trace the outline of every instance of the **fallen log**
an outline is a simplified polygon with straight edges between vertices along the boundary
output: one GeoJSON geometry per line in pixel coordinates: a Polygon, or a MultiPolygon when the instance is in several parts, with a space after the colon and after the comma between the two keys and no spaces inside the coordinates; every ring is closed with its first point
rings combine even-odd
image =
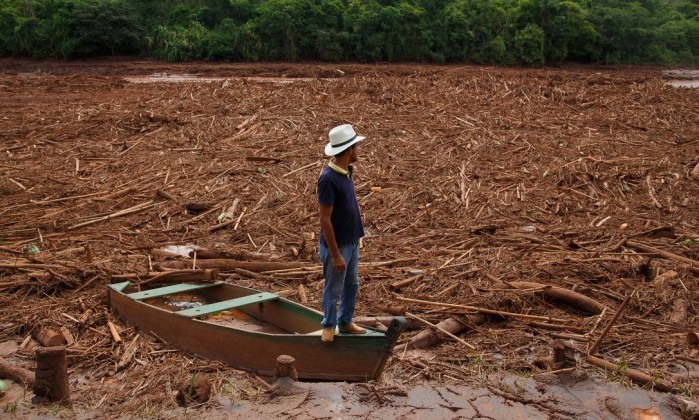
{"type": "Polygon", "coordinates": [[[583,333],[586,331],[582,328],[576,326],[568,325],[548,324],[548,323],[532,321],[527,324],[530,326],[536,328],[558,331],[568,331],[576,333],[583,333]]]}
{"type": "Polygon", "coordinates": [[[657,254],[669,259],[671,259],[688,264],[692,267],[699,268],[699,261],[656,248],[644,244],[629,240],[627,240],[625,246],[644,252],[657,254]]]}
{"type": "Polygon", "coordinates": [[[196,214],[204,211],[209,210],[216,205],[216,203],[210,202],[203,202],[199,203],[195,202],[190,202],[192,203],[187,203],[186,202],[185,207],[187,211],[193,214],[196,214]]]}
{"type": "Polygon", "coordinates": [[[136,213],[153,207],[158,205],[158,203],[154,203],[152,200],[126,209],[121,210],[105,216],[95,218],[66,228],[66,230],[71,230],[116,218],[136,213]]]}
{"type": "Polygon", "coordinates": [[[541,293],[546,297],[559,300],[588,313],[595,314],[601,313],[604,308],[604,305],[593,299],[579,293],[566,289],[534,282],[526,282],[516,281],[496,284],[496,287],[506,289],[511,286],[517,289],[536,289],[541,288],[536,293],[541,293]]]}
{"type": "Polygon", "coordinates": [[[670,318],[670,323],[677,325],[681,325],[687,321],[688,315],[689,304],[684,298],[678,298],[673,301],[673,309],[670,318]]]}
{"type": "Polygon", "coordinates": [[[672,385],[659,379],[657,379],[643,372],[623,366],[615,364],[589,354],[584,360],[588,363],[594,366],[607,370],[613,371],[625,376],[638,383],[645,385],[649,384],[656,390],[663,392],[668,392],[675,393],[679,391],[671,386],[672,385]]]}
{"type": "Polygon", "coordinates": [[[165,274],[179,274],[188,277],[180,281],[194,280],[199,281],[214,280],[212,271],[207,273],[207,270],[196,270],[186,269],[184,270],[154,271],[150,271],[146,273],[136,273],[114,274],[111,277],[111,282],[116,283],[124,281],[134,281],[132,280],[141,281],[165,274]]]}
{"type": "Polygon", "coordinates": [[[398,291],[402,288],[408,286],[412,284],[418,279],[422,276],[420,275],[416,275],[403,280],[396,281],[392,283],[389,287],[390,290],[394,291],[398,291]]]}
{"type": "Polygon", "coordinates": [[[139,286],[154,283],[176,283],[198,281],[214,281],[218,279],[219,273],[217,269],[213,268],[214,269],[194,270],[180,270],[176,271],[162,272],[146,280],[136,283],[139,286]]]}
{"type": "Polygon", "coordinates": [[[435,306],[439,306],[447,308],[461,309],[469,311],[474,311],[486,314],[496,315],[506,317],[555,322],[568,323],[568,320],[544,316],[531,315],[494,310],[466,305],[452,304],[439,302],[435,302],[416,299],[404,298],[396,295],[395,299],[400,301],[435,306]]]}
{"type": "Polygon", "coordinates": [[[466,322],[460,321],[452,317],[446,319],[435,325],[439,331],[427,330],[422,331],[410,340],[409,346],[416,349],[430,347],[442,342],[445,335],[442,331],[445,331],[453,335],[458,333],[473,326],[484,324],[488,318],[482,314],[477,314],[464,317],[466,322]]]}
{"type": "Polygon", "coordinates": [[[35,338],[42,346],[47,347],[53,347],[65,345],[66,341],[65,337],[61,334],[51,329],[43,328],[35,333],[35,338]]]}
{"type": "Polygon", "coordinates": [[[0,357],[0,378],[9,379],[20,384],[24,384],[25,386],[32,387],[35,381],[35,374],[29,370],[20,367],[16,367],[0,357]]]}
{"type": "MultiPolygon", "coordinates": [[[[387,327],[389,327],[394,319],[394,317],[385,316],[383,317],[377,317],[365,316],[355,318],[355,323],[363,325],[368,325],[370,326],[379,323],[387,327]]],[[[407,325],[405,330],[415,330],[420,328],[422,324],[416,320],[410,319],[406,319],[407,325]]]]}
{"type": "MultiPolygon", "coordinates": [[[[418,321],[428,326],[428,327],[436,329],[439,332],[463,344],[468,348],[475,351],[475,347],[465,341],[446,329],[445,327],[454,325],[454,321],[460,323],[459,321],[453,318],[449,318],[443,321],[436,325],[413,314],[406,312],[405,315],[410,318],[418,321]]],[[[460,327],[453,326],[455,329],[459,329],[460,327]]],[[[415,345],[414,344],[411,340],[411,345],[415,345]]]]}
{"type": "Polygon", "coordinates": [[[699,347],[699,332],[689,332],[687,335],[687,342],[690,347],[699,347]]]}
{"type": "MultiPolygon", "coordinates": [[[[257,272],[280,270],[287,269],[302,268],[306,264],[297,262],[272,262],[250,261],[241,261],[230,259],[205,259],[196,261],[197,268],[203,269],[217,269],[221,271],[235,271],[235,269],[242,269],[257,272]]],[[[178,269],[186,268],[192,265],[190,261],[166,261],[159,264],[159,268],[178,269]]]]}
{"type": "Polygon", "coordinates": [[[299,300],[304,305],[308,303],[307,293],[303,284],[301,284],[298,286],[298,290],[299,300]]]}
{"type": "Polygon", "coordinates": [[[594,354],[604,338],[607,334],[611,328],[616,322],[621,315],[633,295],[633,292],[626,297],[610,321],[606,326],[602,332],[599,337],[589,349],[587,355],[594,354]]]}
{"type": "Polygon", "coordinates": [[[377,308],[383,312],[385,312],[392,315],[399,316],[403,316],[407,310],[406,306],[400,305],[377,305],[377,308]]]}
{"type": "Polygon", "coordinates": [[[189,253],[189,257],[193,258],[196,253],[197,259],[235,259],[235,255],[229,252],[225,251],[214,251],[202,249],[203,250],[191,251],[189,253]]]}

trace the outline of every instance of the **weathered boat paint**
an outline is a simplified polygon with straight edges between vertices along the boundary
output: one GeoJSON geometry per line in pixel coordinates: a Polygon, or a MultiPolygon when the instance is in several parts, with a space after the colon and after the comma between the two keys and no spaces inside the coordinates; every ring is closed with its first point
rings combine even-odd
{"type": "MultiPolygon", "coordinates": [[[[246,330],[218,324],[192,316],[190,311],[183,315],[153,305],[144,300],[129,298],[130,282],[109,285],[108,290],[108,303],[111,309],[130,321],[142,332],[162,339],[169,345],[205,358],[222,361],[233,367],[269,376],[273,375],[275,360],[281,353],[295,357],[299,377],[305,379],[359,381],[377,379],[384,367],[399,336],[406,324],[404,317],[396,317],[386,333],[368,326],[366,335],[337,334],[333,342],[327,343],[321,341],[320,336],[322,313],[280,297],[258,303],[250,303],[236,308],[255,319],[275,326],[289,332],[280,334],[246,330]]],[[[186,293],[199,296],[208,304],[259,294],[256,290],[225,283],[219,283],[214,286],[198,289],[182,287],[186,293]]]]}

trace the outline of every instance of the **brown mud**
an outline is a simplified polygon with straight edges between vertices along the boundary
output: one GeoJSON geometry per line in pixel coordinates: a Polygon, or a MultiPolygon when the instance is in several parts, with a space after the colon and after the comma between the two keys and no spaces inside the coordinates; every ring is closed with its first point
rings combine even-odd
{"type": "Polygon", "coordinates": [[[699,121],[699,91],[668,86],[678,75],[652,68],[581,67],[542,69],[454,66],[326,64],[171,64],[146,61],[47,62],[0,60],[0,355],[15,366],[35,368],[33,334],[44,326],[69,335],[68,360],[73,406],[33,408],[15,383],[0,407],[0,414],[56,416],[250,416],[338,417],[645,418],[690,416],[699,391],[699,349],[686,337],[698,329],[699,210],[699,121]],[[322,152],[328,128],[347,121],[368,138],[361,146],[355,182],[367,233],[363,241],[358,316],[387,316],[386,307],[404,305],[409,313],[434,324],[451,317],[466,324],[456,339],[443,335],[439,344],[419,353],[404,345],[420,331],[407,331],[379,381],[363,384],[305,384],[308,396],[269,397],[262,378],[177,351],[107,312],[104,287],[121,274],[156,272],[170,259],[196,264],[183,250],[190,244],[248,261],[303,262],[302,269],[259,273],[223,272],[223,279],[320,307],[322,276],[318,268],[315,181],[325,161],[322,152]],[[197,408],[177,409],[176,386],[199,371],[212,383],[212,400],[197,408]],[[587,364],[584,354],[597,342],[595,354],[625,372],[633,368],[669,385],[675,396],[587,364]],[[578,350],[577,360],[558,367],[550,358],[557,339],[578,350]],[[214,231],[209,230],[237,198],[236,223],[214,231]],[[468,324],[476,312],[488,314],[483,325],[468,324]],[[116,341],[107,324],[112,322],[122,341],[116,341]],[[191,203],[204,204],[205,210],[192,211],[191,203]],[[592,300],[582,303],[567,290],[592,300]],[[394,282],[420,276],[398,287],[394,282]]]}

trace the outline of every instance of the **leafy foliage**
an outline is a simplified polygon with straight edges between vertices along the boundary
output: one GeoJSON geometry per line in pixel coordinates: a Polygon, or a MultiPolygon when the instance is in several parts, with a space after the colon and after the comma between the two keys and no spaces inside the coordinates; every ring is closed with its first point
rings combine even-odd
{"type": "Polygon", "coordinates": [[[699,4],[692,0],[294,0],[0,0],[0,55],[63,58],[109,55],[149,55],[172,61],[195,60],[315,60],[332,61],[353,60],[367,62],[387,61],[466,62],[496,64],[555,65],[567,60],[608,63],[699,63],[699,4]]]}

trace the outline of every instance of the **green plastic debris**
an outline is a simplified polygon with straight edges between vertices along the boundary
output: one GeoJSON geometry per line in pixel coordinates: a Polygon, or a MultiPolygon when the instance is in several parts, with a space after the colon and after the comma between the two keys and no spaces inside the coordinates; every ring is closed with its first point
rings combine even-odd
{"type": "Polygon", "coordinates": [[[258,167],[257,170],[258,173],[263,174],[264,174],[265,171],[264,170],[262,167],[258,167]]]}
{"type": "Polygon", "coordinates": [[[220,223],[225,217],[225,212],[223,213],[221,213],[217,218],[217,219],[220,223]]]}
{"type": "Polygon", "coordinates": [[[26,249],[27,253],[35,255],[37,255],[40,253],[40,249],[35,245],[31,244],[29,245],[28,245],[26,249]]]}

